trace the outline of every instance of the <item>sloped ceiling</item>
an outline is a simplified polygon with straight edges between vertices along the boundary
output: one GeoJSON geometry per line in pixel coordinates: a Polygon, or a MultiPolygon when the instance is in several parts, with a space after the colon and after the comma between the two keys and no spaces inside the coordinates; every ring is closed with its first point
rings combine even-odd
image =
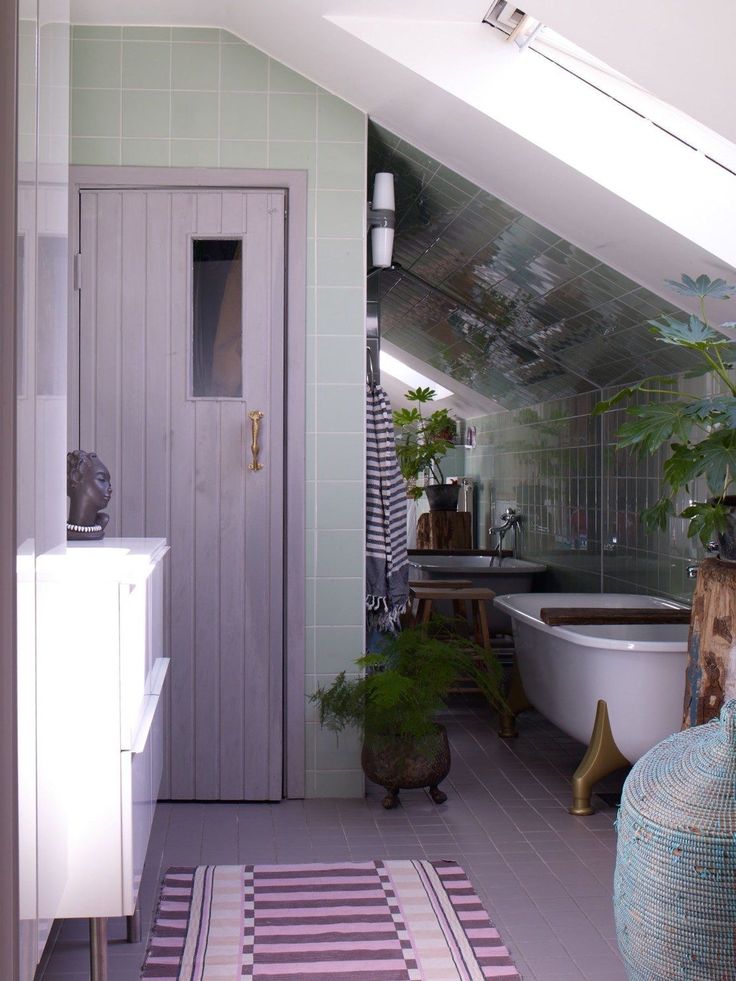
{"type": "MultiPolygon", "coordinates": [[[[657,128],[642,130],[648,149],[614,140],[604,130],[589,138],[585,128],[613,105],[591,106],[584,121],[571,112],[565,100],[550,104],[546,85],[522,86],[526,74],[539,75],[544,60],[531,51],[519,56],[494,29],[482,24],[490,0],[357,0],[211,0],[206,4],[193,0],[72,0],[72,20],[83,23],[172,24],[222,27],[238,35],[368,113],[376,122],[624,275],[658,293],[665,278],[686,271],[729,276],[736,248],[731,230],[736,226],[736,194],[724,192],[716,204],[706,204],[703,186],[711,182],[692,178],[679,183],[659,161],[657,128]],[[586,157],[594,163],[618,192],[585,174],[586,157]],[[487,93],[483,106],[468,100],[465,87],[487,93]],[[578,165],[565,159],[572,139],[578,142],[578,165]],[[713,238],[718,245],[711,248],[702,243],[713,238]],[[546,146],[534,142],[535,132],[546,146]]],[[[607,18],[606,55],[616,68],[616,54],[627,55],[627,72],[662,76],[662,84],[682,85],[677,76],[686,76],[692,100],[703,106],[719,91],[718,102],[733,106],[731,49],[736,6],[728,0],[713,0],[702,15],[708,36],[708,57],[699,57],[703,43],[683,0],[653,0],[647,4],[668,27],[666,45],[653,34],[649,46],[639,42],[636,20],[607,18]],[[668,45],[694,52],[687,64],[670,54],[668,45]]],[[[579,26],[595,35],[600,5],[568,0],[563,5],[579,26]]],[[[698,171],[697,154],[684,155],[684,170],[698,171]]],[[[724,174],[714,173],[713,182],[724,182],[724,174]]],[[[566,74],[555,68],[558,81],[566,74]]]]}
{"type": "MultiPolygon", "coordinates": [[[[732,279],[736,262],[736,177],[620,107],[569,79],[534,52],[519,53],[483,21],[491,0],[273,0],[95,0],[71,0],[74,22],[212,26],[228,29],[366,112],[385,132],[401,136],[401,147],[391,146],[395,166],[412,159],[414,187],[423,189],[401,213],[398,256],[405,268],[445,291],[430,296],[406,274],[383,284],[403,320],[389,312],[385,329],[396,332],[431,321],[439,341],[420,350],[425,361],[443,364],[476,383],[474,363],[483,355],[499,386],[512,379],[505,401],[549,395],[629,377],[630,370],[660,363],[641,324],[669,301],[662,283],[685,272],[732,279]],[[630,136],[622,140],[606,122],[618,121],[630,136]],[[666,146],[678,160],[678,169],[669,166],[662,152],[666,146]],[[485,337],[485,320],[494,323],[494,337],[485,337]],[[510,340],[500,345],[501,327],[510,340]],[[428,250],[433,236],[442,240],[428,250]]],[[[605,9],[586,0],[532,0],[523,7],[632,78],[728,137],[733,135],[735,3],[719,0],[694,9],[689,0],[624,0],[605,9]]],[[[736,320],[736,303],[721,304],[722,320],[736,320]]]]}
{"type": "Polygon", "coordinates": [[[678,315],[678,308],[629,279],[382,128],[372,124],[369,128],[369,177],[384,169],[395,174],[397,206],[394,268],[381,272],[381,335],[395,347],[424,362],[431,377],[436,370],[509,409],[637,380],[645,376],[685,370],[696,363],[687,353],[654,340],[646,321],[664,314],[678,315]]]}

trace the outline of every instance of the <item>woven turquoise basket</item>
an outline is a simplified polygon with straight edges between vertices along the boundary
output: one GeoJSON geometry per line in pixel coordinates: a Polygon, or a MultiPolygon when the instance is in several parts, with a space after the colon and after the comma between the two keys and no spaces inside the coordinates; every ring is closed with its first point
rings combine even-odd
{"type": "Polygon", "coordinates": [[[614,901],[618,942],[631,981],[736,981],[736,699],[725,703],[719,719],[668,737],[640,759],[625,782],[618,821],[618,842],[614,889],[614,901]]]}

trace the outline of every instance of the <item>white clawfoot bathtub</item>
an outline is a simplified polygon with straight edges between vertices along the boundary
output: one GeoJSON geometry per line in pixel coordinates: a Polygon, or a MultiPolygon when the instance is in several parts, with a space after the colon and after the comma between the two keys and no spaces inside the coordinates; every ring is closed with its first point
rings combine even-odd
{"type": "Polygon", "coordinates": [[[532,593],[497,596],[493,603],[512,617],[517,663],[527,698],[537,710],[567,734],[587,745],[591,739],[599,699],[606,702],[613,741],[623,755],[631,764],[662,739],[680,729],[682,721],[688,635],[688,625],[546,626],[539,617],[542,607],[682,608],[679,604],[654,597],[625,594],[532,593]]]}

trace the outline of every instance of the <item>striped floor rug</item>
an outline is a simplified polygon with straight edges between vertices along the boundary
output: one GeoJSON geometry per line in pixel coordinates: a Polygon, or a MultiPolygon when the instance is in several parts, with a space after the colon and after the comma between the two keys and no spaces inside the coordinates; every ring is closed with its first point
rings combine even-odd
{"type": "Polygon", "coordinates": [[[346,864],[211,866],[169,869],[164,879],[142,978],[169,981],[232,981],[252,978],[273,981],[474,981],[520,978],[506,949],[460,865],[439,861],[388,860],[346,864]]]}

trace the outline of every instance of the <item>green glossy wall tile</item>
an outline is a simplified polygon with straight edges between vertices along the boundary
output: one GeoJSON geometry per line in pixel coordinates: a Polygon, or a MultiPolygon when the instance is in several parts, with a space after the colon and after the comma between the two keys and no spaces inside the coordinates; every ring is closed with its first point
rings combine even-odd
{"type": "Polygon", "coordinates": [[[201,42],[218,43],[225,33],[216,28],[208,28],[172,27],[172,40],[176,42],[179,41],[187,43],[201,42]]]}
{"type": "Polygon", "coordinates": [[[130,26],[123,26],[122,33],[123,40],[140,41],[163,41],[170,42],[172,33],[172,29],[168,27],[130,26]]]}
{"type": "MultiPolygon", "coordinates": [[[[370,124],[367,192],[376,171],[387,170],[395,174],[397,207],[394,257],[405,269],[388,280],[382,312],[385,337],[408,352],[510,409],[667,371],[688,368],[651,340],[646,320],[668,310],[670,304],[548,229],[386,130],[370,124]]],[[[319,157],[318,188],[330,172],[319,157]]]]}
{"type": "Polygon", "coordinates": [[[365,192],[365,154],[364,147],[358,143],[319,143],[317,160],[318,172],[317,187],[334,189],[347,188],[359,189],[365,192]]]}
{"type": "Polygon", "coordinates": [[[171,137],[177,139],[216,139],[218,135],[218,93],[200,92],[173,92],[171,98],[171,137]]]}
{"type": "Polygon", "coordinates": [[[133,137],[141,137],[160,138],[168,136],[170,127],[170,97],[168,92],[154,91],[140,91],[132,90],[122,92],[122,134],[124,138],[133,137]]]}
{"type": "Polygon", "coordinates": [[[331,385],[323,384],[318,387],[316,409],[316,429],[318,433],[353,433],[363,436],[365,408],[364,403],[365,385],[331,385]]]}
{"type": "Polygon", "coordinates": [[[322,798],[346,798],[363,797],[365,790],[365,779],[362,771],[358,766],[360,759],[356,759],[356,769],[347,770],[317,771],[314,775],[313,795],[322,798]]]}
{"type": "Polygon", "coordinates": [[[362,529],[364,514],[364,490],[362,481],[318,481],[316,490],[317,498],[317,529],[362,529]]]}
{"type": "Polygon", "coordinates": [[[118,137],[120,132],[120,92],[113,90],[89,89],[75,89],[71,120],[71,137],[79,136],[94,137],[118,137]]]}
{"type": "Polygon", "coordinates": [[[321,578],[316,580],[316,619],[318,624],[329,624],[337,626],[361,626],[363,619],[365,598],[362,579],[336,578],[321,578]]]}
{"type": "Polygon", "coordinates": [[[358,279],[360,272],[365,267],[365,239],[319,239],[317,243],[316,266],[316,282],[321,286],[348,286],[355,283],[358,279]]]}
{"type": "Polygon", "coordinates": [[[344,383],[360,384],[364,377],[363,354],[366,346],[363,337],[320,335],[316,337],[316,382],[329,384],[344,383]]]}
{"type": "Polygon", "coordinates": [[[217,167],[219,163],[219,143],[215,140],[198,139],[194,140],[186,139],[171,140],[171,165],[187,167],[217,167]]]}
{"type": "Polygon", "coordinates": [[[269,135],[272,140],[289,140],[308,141],[316,139],[316,96],[311,93],[291,93],[285,94],[271,92],[269,99],[269,135]]]}
{"type": "Polygon", "coordinates": [[[216,91],[219,86],[219,59],[220,49],[219,44],[208,44],[179,42],[172,45],[172,85],[174,89],[194,91],[216,91]]]}
{"type": "Polygon", "coordinates": [[[364,113],[328,92],[320,89],[318,93],[317,111],[318,133],[320,140],[353,141],[363,144],[365,140],[366,120],[364,113]]]}
{"type": "Polygon", "coordinates": [[[267,111],[267,97],[265,93],[223,92],[220,98],[220,139],[255,140],[265,140],[268,132],[267,111]]]}
{"type": "Polygon", "coordinates": [[[133,166],[169,166],[169,160],[170,142],[164,139],[122,139],[122,164],[133,166]]]}
{"type": "Polygon", "coordinates": [[[365,310],[363,302],[363,287],[352,286],[344,287],[324,287],[318,285],[316,291],[315,329],[317,334],[345,334],[363,337],[365,329],[365,310]]]}
{"type": "Polygon", "coordinates": [[[366,226],[366,200],[364,191],[351,191],[321,190],[317,189],[316,193],[317,217],[317,236],[322,237],[349,238],[360,238],[366,226]]]}
{"type": "Polygon", "coordinates": [[[79,38],[90,39],[122,39],[122,28],[118,26],[96,25],[73,25],[71,29],[72,41],[79,38]]]}
{"type": "Polygon", "coordinates": [[[224,91],[231,90],[266,92],[268,88],[268,57],[263,53],[249,45],[234,39],[232,43],[223,43],[221,47],[221,71],[222,87],[224,91]]]}
{"type": "Polygon", "coordinates": [[[320,651],[320,664],[322,671],[338,673],[346,668],[346,654],[349,658],[353,651],[360,651],[364,643],[362,627],[352,627],[330,626],[315,628],[314,638],[315,650],[320,651]]]}
{"type": "Polygon", "coordinates": [[[266,141],[221,140],[220,145],[220,164],[224,167],[265,168],[267,164],[268,154],[268,145],[266,141]]]}
{"type": "Polygon", "coordinates": [[[319,433],[316,438],[316,476],[320,481],[339,480],[363,480],[365,460],[364,441],[362,435],[338,433],[319,433]]]}
{"type": "Polygon", "coordinates": [[[116,138],[111,139],[99,138],[78,138],[72,137],[70,144],[71,163],[76,164],[105,165],[119,165],[121,161],[121,141],[116,138]]]}
{"type": "Polygon", "coordinates": [[[269,86],[271,92],[294,93],[316,93],[316,86],[312,82],[286,66],[272,59],[269,65],[269,86]]]}
{"type": "MultiPolygon", "coordinates": [[[[316,537],[316,574],[320,577],[333,577],[352,576],[362,563],[364,550],[364,532],[360,529],[319,530],[316,537]]],[[[362,483],[358,483],[359,495],[362,504],[363,496],[362,483]]],[[[345,494],[352,494],[352,487],[346,482],[345,494]]],[[[362,520],[362,514],[358,517],[362,520]]]]}
{"type": "Polygon", "coordinates": [[[129,40],[122,44],[122,80],[123,88],[132,89],[169,89],[171,77],[171,44],[158,41],[143,41],[129,40]]]}
{"type": "Polygon", "coordinates": [[[314,178],[316,167],[316,142],[297,141],[283,142],[276,140],[269,140],[269,167],[273,168],[296,169],[308,170],[308,183],[310,187],[314,185],[314,178]]]}
{"type": "Polygon", "coordinates": [[[120,83],[121,61],[121,43],[117,40],[80,40],[72,41],[73,50],[71,59],[72,71],[72,86],[84,88],[118,88],[120,83]]]}

